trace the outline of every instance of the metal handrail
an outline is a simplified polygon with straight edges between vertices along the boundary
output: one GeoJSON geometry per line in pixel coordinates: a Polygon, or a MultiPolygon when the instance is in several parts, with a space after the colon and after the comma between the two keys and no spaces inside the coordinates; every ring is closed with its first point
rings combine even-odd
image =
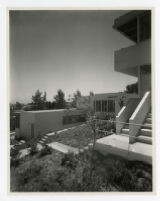
{"type": "MultiPolygon", "coordinates": [[[[106,120],[94,119],[94,121],[108,122],[115,123],[120,123],[130,125],[141,126],[145,127],[145,125],[143,124],[138,124],[126,122],[119,121],[111,120],[106,120]]],[[[147,126],[146,125],[146,127],[147,127],[147,126]]]]}

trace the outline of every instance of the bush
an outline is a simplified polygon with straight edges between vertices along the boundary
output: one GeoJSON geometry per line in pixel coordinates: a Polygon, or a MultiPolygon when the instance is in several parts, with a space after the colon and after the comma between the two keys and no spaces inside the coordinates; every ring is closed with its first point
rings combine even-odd
{"type": "Polygon", "coordinates": [[[20,141],[21,140],[25,140],[25,138],[21,136],[16,136],[15,134],[15,140],[20,141]]]}
{"type": "Polygon", "coordinates": [[[68,167],[72,169],[75,169],[76,167],[78,162],[78,158],[76,158],[76,156],[72,153],[67,153],[69,154],[65,154],[61,161],[61,165],[64,166],[68,167]]]}
{"type": "Polygon", "coordinates": [[[37,153],[38,152],[37,145],[38,144],[34,143],[31,145],[30,154],[31,155],[33,155],[37,153]]]}
{"type": "Polygon", "coordinates": [[[45,145],[45,146],[39,153],[39,157],[43,157],[44,156],[52,153],[52,148],[47,145],[45,145]]]}
{"type": "Polygon", "coordinates": [[[18,173],[17,178],[18,176],[17,180],[18,178],[18,184],[21,185],[19,186],[24,185],[29,182],[40,174],[42,167],[36,163],[31,163],[30,166],[25,169],[25,168],[21,170],[22,171],[18,173]]]}
{"type": "Polygon", "coordinates": [[[11,148],[10,152],[10,156],[13,157],[17,157],[17,156],[19,153],[19,149],[11,148]]]}
{"type": "Polygon", "coordinates": [[[17,167],[20,163],[20,162],[18,158],[11,158],[10,163],[10,167],[17,167]]]}
{"type": "MultiPolygon", "coordinates": [[[[111,155],[104,156],[97,152],[88,150],[78,155],[71,153],[64,155],[57,152],[49,156],[43,158],[29,157],[25,163],[16,168],[11,169],[13,177],[10,178],[14,181],[11,188],[17,189],[13,191],[42,192],[40,191],[57,192],[93,192],[97,191],[101,192],[116,191],[152,191],[152,166],[144,164],[140,162],[130,161],[124,160],[123,158],[111,155]]],[[[41,152],[41,156],[51,153],[52,149],[47,146],[41,152]]]]}

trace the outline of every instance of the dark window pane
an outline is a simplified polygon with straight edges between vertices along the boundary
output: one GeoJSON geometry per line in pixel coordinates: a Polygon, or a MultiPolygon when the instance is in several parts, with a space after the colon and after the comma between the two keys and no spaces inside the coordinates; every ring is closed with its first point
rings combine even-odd
{"type": "Polygon", "coordinates": [[[102,101],[102,112],[105,112],[105,101],[102,101]]]}
{"type": "Polygon", "coordinates": [[[108,100],[108,112],[115,112],[115,101],[111,100],[108,100]]]}
{"type": "Polygon", "coordinates": [[[107,101],[106,99],[104,107],[104,111],[107,112],[107,104],[108,106],[107,101]]]}

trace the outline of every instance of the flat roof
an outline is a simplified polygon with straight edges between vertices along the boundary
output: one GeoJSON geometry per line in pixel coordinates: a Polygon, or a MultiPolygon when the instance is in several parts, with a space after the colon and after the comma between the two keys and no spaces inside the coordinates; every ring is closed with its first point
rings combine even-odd
{"type": "Polygon", "coordinates": [[[133,10],[135,11],[131,11],[115,19],[114,22],[113,28],[117,29],[119,27],[125,24],[131,20],[144,13],[150,12],[150,10],[133,10]]]}
{"type": "Polygon", "coordinates": [[[116,92],[112,93],[106,93],[96,94],[92,97],[97,96],[116,96],[122,94],[124,92],[116,92]]]}
{"type": "Polygon", "coordinates": [[[62,109],[48,110],[39,110],[29,111],[25,111],[23,112],[34,113],[41,113],[54,112],[63,111],[61,112],[66,111],[74,111],[78,109],[76,108],[72,108],[68,109],[62,109]]]}

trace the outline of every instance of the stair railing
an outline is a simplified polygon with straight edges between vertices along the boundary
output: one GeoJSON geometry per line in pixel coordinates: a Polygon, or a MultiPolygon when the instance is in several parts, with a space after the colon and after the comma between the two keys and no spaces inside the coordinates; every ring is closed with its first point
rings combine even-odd
{"type": "Polygon", "coordinates": [[[151,105],[151,95],[150,91],[147,91],[144,95],[140,102],[136,108],[134,112],[129,120],[129,131],[130,139],[130,143],[134,143],[135,142],[135,138],[138,134],[141,127],[141,124],[143,124],[147,114],[149,112],[151,105]]]}
{"type": "Polygon", "coordinates": [[[121,131],[121,130],[127,122],[134,111],[137,105],[138,105],[139,99],[140,98],[133,98],[129,99],[129,100],[126,106],[123,106],[122,108],[116,117],[116,132],[118,135],[121,131]],[[117,123],[119,122],[125,122],[123,123],[117,123]]]}

